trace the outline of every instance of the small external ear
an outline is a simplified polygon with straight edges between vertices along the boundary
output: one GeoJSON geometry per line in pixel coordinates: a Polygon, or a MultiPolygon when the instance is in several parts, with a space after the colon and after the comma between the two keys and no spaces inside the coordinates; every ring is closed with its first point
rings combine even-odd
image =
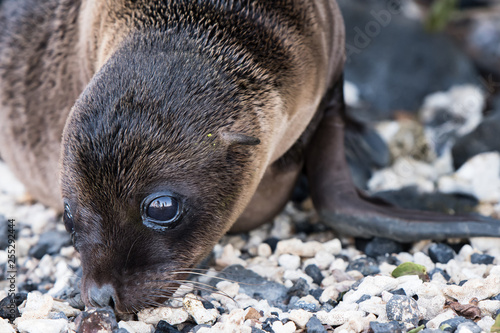
{"type": "Polygon", "coordinates": [[[230,132],[224,132],[220,134],[222,138],[228,145],[246,145],[253,146],[258,145],[260,144],[260,140],[258,138],[240,133],[230,132]]]}

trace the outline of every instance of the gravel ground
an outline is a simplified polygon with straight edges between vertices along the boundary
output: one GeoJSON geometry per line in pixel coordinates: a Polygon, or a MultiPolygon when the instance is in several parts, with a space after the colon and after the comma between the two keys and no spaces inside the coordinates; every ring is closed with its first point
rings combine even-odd
{"type": "MultiPolygon", "coordinates": [[[[2,222],[0,244],[2,249],[7,249],[9,234],[16,233],[15,254],[17,269],[14,274],[8,264],[8,251],[0,251],[0,318],[0,332],[94,332],[99,330],[121,332],[358,332],[418,332],[440,332],[490,332],[500,311],[500,239],[480,238],[439,243],[424,241],[412,244],[402,244],[384,239],[358,240],[337,237],[332,231],[320,224],[309,199],[299,204],[289,203],[284,211],[271,223],[249,233],[224,237],[203,264],[203,274],[192,277],[194,283],[185,285],[178,293],[179,297],[163,308],[147,309],[133,316],[118,318],[108,309],[84,309],[78,294],[78,279],[81,270],[79,256],[75,251],[59,217],[55,212],[29,200],[24,193],[23,186],[12,177],[5,165],[0,163],[0,218],[2,222]],[[419,264],[409,275],[393,277],[393,272],[399,265],[408,262],[419,264]],[[19,292],[12,298],[7,297],[12,281],[19,292]],[[8,228],[7,219],[14,219],[14,228],[8,228]]],[[[500,155],[495,152],[479,153],[455,171],[450,155],[453,141],[471,132],[483,119],[480,111],[461,122],[455,121],[460,114],[461,97],[468,96],[478,103],[476,109],[481,110],[484,100],[473,87],[465,86],[427,98],[421,114],[425,127],[410,117],[373,124],[390,148],[392,164],[374,173],[367,186],[371,193],[391,191],[410,186],[420,194],[440,192],[468,194],[479,203],[475,209],[486,215],[497,216],[500,191],[500,155]],[[447,111],[448,122],[436,125],[432,110],[447,111]]],[[[467,112],[474,112],[474,105],[468,104],[467,112]]]]}

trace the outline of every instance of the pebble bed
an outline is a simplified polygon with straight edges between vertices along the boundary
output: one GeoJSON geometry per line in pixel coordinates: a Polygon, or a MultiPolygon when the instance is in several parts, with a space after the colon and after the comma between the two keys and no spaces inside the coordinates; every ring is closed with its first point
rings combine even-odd
{"type": "MultiPolygon", "coordinates": [[[[187,284],[178,291],[178,297],[164,307],[144,310],[137,314],[118,318],[110,309],[85,309],[78,294],[78,281],[81,274],[79,255],[73,248],[59,216],[52,210],[32,202],[25,196],[23,186],[12,177],[4,164],[0,163],[0,207],[1,231],[0,248],[7,249],[8,234],[7,219],[15,219],[17,272],[15,278],[18,293],[12,298],[7,296],[11,285],[7,251],[0,250],[0,332],[158,332],[269,332],[280,333],[303,332],[418,332],[495,332],[495,320],[500,312],[500,239],[478,238],[437,243],[429,241],[405,244],[378,238],[367,240],[337,237],[332,231],[320,223],[309,199],[299,204],[290,202],[284,211],[271,223],[249,233],[225,236],[202,265],[204,274],[193,276],[193,284],[187,284]],[[408,261],[425,266],[427,274],[393,277],[392,273],[397,266],[408,261]],[[208,285],[201,290],[193,286],[198,282],[208,285]]],[[[442,104],[446,104],[448,112],[453,115],[454,106],[462,96],[472,96],[481,111],[483,99],[473,87],[457,87],[450,91],[428,98],[422,110],[424,127],[417,120],[405,118],[374,124],[391,151],[393,164],[374,173],[367,186],[372,193],[412,186],[427,194],[436,191],[467,194],[479,200],[478,210],[483,214],[498,217],[500,194],[500,154],[490,152],[476,155],[457,170],[453,168],[450,157],[451,145],[441,141],[440,131],[451,130],[433,126],[432,109],[443,111],[442,104]]],[[[460,137],[472,131],[482,119],[480,112],[468,118],[472,123],[456,124],[448,138],[460,137]]],[[[355,96],[347,96],[348,100],[355,100],[355,96]]]]}

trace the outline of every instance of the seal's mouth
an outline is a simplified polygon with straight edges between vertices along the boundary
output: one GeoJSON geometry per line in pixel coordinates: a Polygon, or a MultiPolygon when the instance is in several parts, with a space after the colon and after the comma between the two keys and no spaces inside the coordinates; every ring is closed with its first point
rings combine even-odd
{"type": "Polygon", "coordinates": [[[189,279],[189,276],[198,275],[206,275],[202,270],[191,268],[186,268],[173,271],[169,271],[166,269],[145,272],[142,274],[135,274],[119,282],[111,283],[98,284],[90,277],[85,278],[82,282],[82,299],[87,306],[102,308],[110,306],[118,313],[136,313],[146,308],[150,308],[166,306],[165,303],[171,300],[181,300],[185,295],[194,291],[208,291],[213,292],[217,290],[216,288],[206,284],[189,279]]]}

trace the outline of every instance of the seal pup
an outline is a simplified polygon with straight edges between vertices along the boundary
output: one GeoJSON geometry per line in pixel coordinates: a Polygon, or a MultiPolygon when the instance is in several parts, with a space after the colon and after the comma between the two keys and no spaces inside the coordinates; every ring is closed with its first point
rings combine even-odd
{"type": "Polygon", "coordinates": [[[0,154],[35,198],[59,210],[83,262],[82,299],[90,306],[112,305],[117,312],[131,312],[159,304],[171,296],[192,269],[228,230],[246,231],[266,222],[282,209],[303,166],[307,169],[313,200],[322,218],[340,232],[365,237],[376,235],[404,240],[479,235],[500,236],[499,221],[478,217],[456,217],[400,210],[366,198],[354,188],[344,158],[343,139],[345,116],[343,98],[344,27],[336,2],[326,0],[228,1],[39,0],[7,0],[0,9],[0,154]]]}

